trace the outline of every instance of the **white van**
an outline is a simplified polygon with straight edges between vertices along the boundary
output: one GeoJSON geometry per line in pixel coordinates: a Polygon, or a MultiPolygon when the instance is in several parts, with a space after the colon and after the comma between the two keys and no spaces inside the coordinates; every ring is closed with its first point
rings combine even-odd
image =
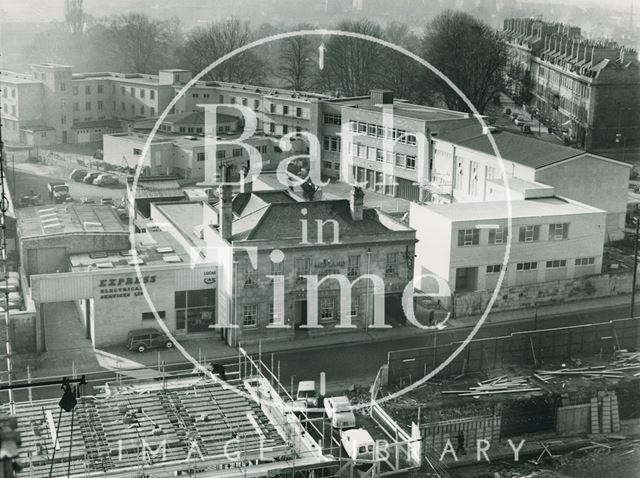
{"type": "Polygon", "coordinates": [[[368,431],[362,428],[343,431],[341,433],[341,442],[348,456],[353,460],[363,459],[368,460],[373,460],[375,443],[368,431]]]}
{"type": "Polygon", "coordinates": [[[337,397],[329,397],[324,399],[324,406],[327,416],[331,422],[332,427],[340,429],[352,428],[356,426],[356,421],[355,416],[351,409],[351,405],[347,396],[339,396],[337,397]]]}

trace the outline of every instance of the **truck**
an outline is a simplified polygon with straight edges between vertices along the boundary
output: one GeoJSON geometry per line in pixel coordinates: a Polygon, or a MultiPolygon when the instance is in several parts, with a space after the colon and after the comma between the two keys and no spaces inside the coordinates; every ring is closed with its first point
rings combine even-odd
{"type": "Polygon", "coordinates": [[[66,201],[70,198],[69,188],[66,182],[49,182],[48,185],[49,197],[53,202],[57,204],[62,203],[66,201]]]}
{"type": "Polygon", "coordinates": [[[352,429],[341,432],[341,443],[349,457],[353,460],[374,460],[374,453],[375,443],[368,431],[362,428],[352,429]]]}

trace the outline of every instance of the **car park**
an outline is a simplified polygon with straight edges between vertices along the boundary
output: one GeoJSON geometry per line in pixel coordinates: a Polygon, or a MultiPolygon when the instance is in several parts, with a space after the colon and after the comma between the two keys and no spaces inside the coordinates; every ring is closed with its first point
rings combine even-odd
{"type": "Polygon", "coordinates": [[[126,346],[128,350],[142,353],[149,349],[158,348],[164,348],[171,349],[174,345],[169,337],[155,328],[140,328],[128,332],[126,346]]]}
{"type": "Polygon", "coordinates": [[[74,169],[70,174],[69,178],[74,181],[78,182],[82,182],[85,176],[87,175],[88,171],[84,169],[74,169]]]}

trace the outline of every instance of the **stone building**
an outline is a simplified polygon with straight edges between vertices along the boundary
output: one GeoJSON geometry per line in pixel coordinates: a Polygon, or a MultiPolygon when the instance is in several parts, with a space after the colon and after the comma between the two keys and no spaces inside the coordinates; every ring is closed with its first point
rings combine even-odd
{"type": "Polygon", "coordinates": [[[520,66],[521,76],[514,78],[516,91],[520,88],[530,88],[532,96],[531,106],[545,123],[564,133],[568,141],[588,151],[614,151],[621,160],[625,149],[640,146],[640,65],[638,61],[638,52],[610,41],[596,41],[582,37],[580,28],[531,18],[513,18],[505,20],[502,35],[511,52],[514,63],[520,66]],[[523,77],[528,77],[529,84],[523,86],[523,77]]]}

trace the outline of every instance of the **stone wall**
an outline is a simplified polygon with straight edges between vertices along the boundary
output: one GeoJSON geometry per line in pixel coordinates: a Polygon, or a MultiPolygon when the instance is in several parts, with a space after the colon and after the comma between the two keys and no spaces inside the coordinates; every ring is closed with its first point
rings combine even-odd
{"type": "MultiPolygon", "coordinates": [[[[632,282],[632,272],[606,274],[589,276],[573,279],[515,286],[501,289],[492,307],[493,312],[540,307],[548,305],[555,305],[567,302],[606,297],[624,294],[630,294],[632,282]]],[[[476,291],[468,293],[456,294],[454,312],[456,317],[461,317],[480,314],[484,311],[494,291],[476,291]]]]}

